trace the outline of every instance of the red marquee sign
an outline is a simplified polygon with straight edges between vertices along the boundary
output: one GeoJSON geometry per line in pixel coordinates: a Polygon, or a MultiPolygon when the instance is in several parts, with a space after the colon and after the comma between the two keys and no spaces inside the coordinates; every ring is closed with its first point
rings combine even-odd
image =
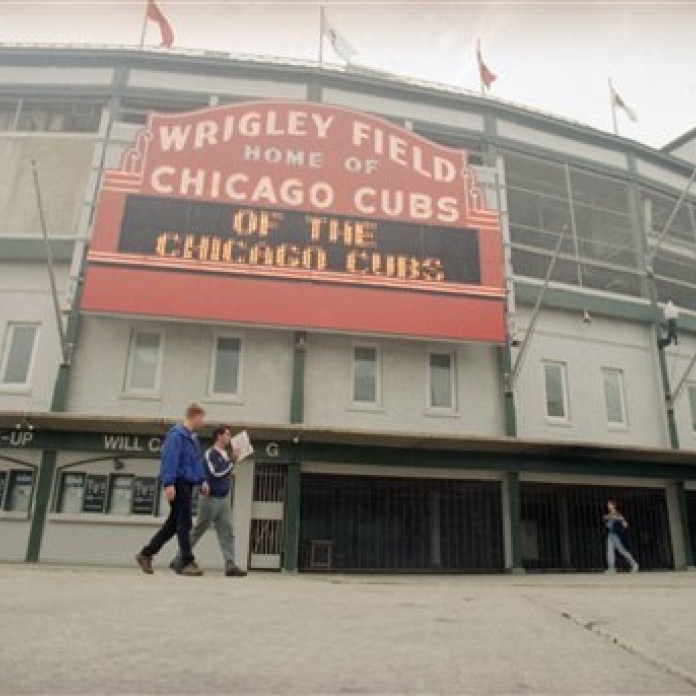
{"type": "Polygon", "coordinates": [[[504,340],[504,284],[499,216],[487,208],[464,151],[441,147],[375,116],[312,102],[268,102],[239,103],[185,114],[151,114],[132,147],[125,152],[120,170],[107,170],[96,210],[83,303],[84,311],[180,318],[201,321],[432,338],[499,342],[504,340]]]}

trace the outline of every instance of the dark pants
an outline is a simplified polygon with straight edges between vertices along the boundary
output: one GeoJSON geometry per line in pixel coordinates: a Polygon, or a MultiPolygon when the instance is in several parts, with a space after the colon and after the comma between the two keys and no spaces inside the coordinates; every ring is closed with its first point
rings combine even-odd
{"type": "Polygon", "coordinates": [[[155,556],[165,544],[175,536],[177,536],[183,567],[194,561],[194,556],[191,549],[190,536],[192,525],[191,503],[192,499],[192,485],[184,482],[177,482],[175,486],[176,490],[176,496],[170,504],[170,510],[169,515],[159,530],[142,550],[142,554],[149,557],[155,556]]]}

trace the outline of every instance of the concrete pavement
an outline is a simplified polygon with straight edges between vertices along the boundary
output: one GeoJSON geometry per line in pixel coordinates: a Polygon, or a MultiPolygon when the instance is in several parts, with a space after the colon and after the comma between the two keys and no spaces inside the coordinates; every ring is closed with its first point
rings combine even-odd
{"type": "Polygon", "coordinates": [[[136,570],[0,565],[0,693],[5,694],[248,694],[371,694],[376,693],[421,694],[696,694],[696,574],[653,574],[605,576],[356,576],[255,574],[238,581],[211,572],[202,578],[184,578],[162,571],[148,577],[136,570]]]}

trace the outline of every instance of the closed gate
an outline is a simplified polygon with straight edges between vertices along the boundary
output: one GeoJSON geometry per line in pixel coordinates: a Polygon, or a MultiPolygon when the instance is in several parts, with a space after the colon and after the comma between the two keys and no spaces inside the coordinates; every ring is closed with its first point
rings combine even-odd
{"type": "Polygon", "coordinates": [[[687,507],[687,511],[690,530],[693,557],[696,557],[696,490],[686,490],[687,507]]]}
{"type": "Polygon", "coordinates": [[[250,541],[250,568],[257,569],[276,570],[280,569],[283,546],[283,525],[287,471],[287,466],[280,464],[255,464],[250,541]]]}
{"type": "Polygon", "coordinates": [[[409,571],[450,572],[503,571],[503,537],[501,511],[501,491],[499,482],[392,478],[391,477],[303,474],[301,482],[300,570],[409,571]]]}
{"type": "Polygon", "coordinates": [[[671,569],[673,565],[672,551],[665,490],[659,489],[530,483],[521,483],[522,543],[523,566],[530,571],[596,571],[606,568],[606,537],[603,519],[607,499],[615,498],[629,523],[628,542],[630,549],[643,569],[671,569]]]}

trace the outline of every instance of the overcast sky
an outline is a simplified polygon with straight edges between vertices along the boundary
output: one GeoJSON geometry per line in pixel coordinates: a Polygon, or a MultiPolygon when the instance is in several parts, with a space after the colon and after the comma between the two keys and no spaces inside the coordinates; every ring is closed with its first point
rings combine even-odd
{"type": "MultiPolygon", "coordinates": [[[[355,61],[371,67],[473,89],[479,88],[474,45],[480,36],[486,61],[499,78],[493,88],[493,95],[608,130],[611,126],[607,80],[611,76],[623,99],[637,111],[639,119],[635,125],[619,114],[621,134],[658,147],[696,125],[696,2],[555,2],[324,2],[330,22],[359,50],[355,61]]],[[[317,59],[319,4],[297,0],[273,3],[194,0],[157,0],[175,30],[175,47],[317,59]]],[[[0,0],[0,42],[49,42],[137,44],[146,0],[0,0]]],[[[159,42],[153,25],[148,32],[148,44],[159,42]]],[[[327,46],[326,61],[340,62],[327,46]]]]}

